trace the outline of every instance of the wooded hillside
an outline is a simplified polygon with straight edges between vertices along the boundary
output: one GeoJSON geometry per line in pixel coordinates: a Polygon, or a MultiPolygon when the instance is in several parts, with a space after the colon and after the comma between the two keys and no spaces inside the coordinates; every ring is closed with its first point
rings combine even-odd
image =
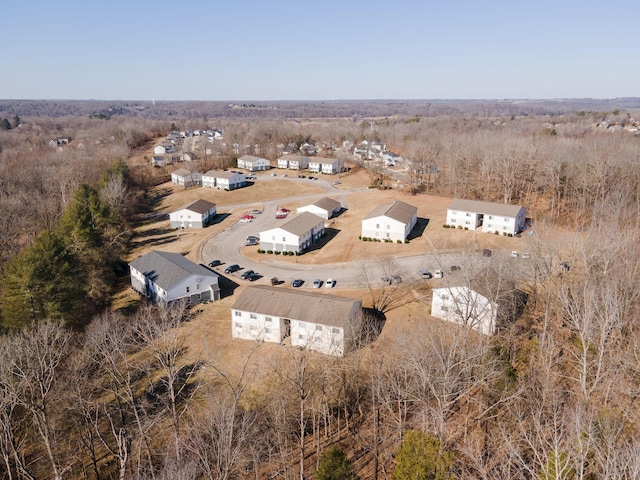
{"type": "MultiPolygon", "coordinates": [[[[59,107],[74,115],[51,118],[37,114],[49,104],[3,102],[0,118],[20,116],[20,124],[0,132],[0,310],[4,334],[0,339],[0,474],[3,478],[110,479],[332,478],[330,471],[341,471],[344,478],[577,479],[640,478],[640,410],[636,404],[640,389],[640,136],[629,128],[637,114],[620,109],[547,112],[521,105],[483,115],[477,105],[467,106],[474,114],[386,114],[378,102],[340,116],[345,106],[334,105],[331,120],[302,115],[292,119],[217,117],[198,103],[192,116],[184,114],[191,106],[179,104],[166,116],[102,115],[95,105],[76,117],[78,105],[59,107]],[[367,342],[343,359],[287,347],[266,355],[268,346],[257,343],[239,355],[233,369],[191,350],[186,332],[200,313],[178,304],[165,309],[143,303],[125,311],[111,308],[111,293],[127,288],[125,256],[130,253],[136,222],[155,207],[146,189],[169,172],[130,158],[173,129],[220,128],[225,139],[213,145],[213,152],[193,164],[205,168],[232,166],[239,151],[276,160],[282,145],[302,139],[334,149],[346,141],[378,140],[411,162],[413,172],[405,184],[423,202],[427,194],[525,205],[534,225],[535,277],[521,284],[529,297],[522,317],[491,338],[461,327],[431,322],[428,310],[417,314],[386,344],[367,342]],[[545,258],[565,258],[571,267],[560,271],[545,258]],[[438,174],[426,177],[425,166],[438,165],[438,174]],[[51,139],[69,137],[68,145],[51,145],[51,139]]],[[[310,113],[327,106],[308,105],[310,113]]],[[[372,170],[372,181],[383,172],[372,170]]]]}

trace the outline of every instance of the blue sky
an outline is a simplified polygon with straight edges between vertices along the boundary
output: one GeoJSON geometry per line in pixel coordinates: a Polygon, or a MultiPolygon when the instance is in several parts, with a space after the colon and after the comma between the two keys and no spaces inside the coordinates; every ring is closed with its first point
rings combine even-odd
{"type": "Polygon", "coordinates": [[[388,99],[606,98],[640,96],[640,0],[610,2],[586,0],[451,0],[321,0],[175,0],[7,0],[1,9],[3,46],[0,67],[0,99],[204,100],[301,100],[388,99]]]}

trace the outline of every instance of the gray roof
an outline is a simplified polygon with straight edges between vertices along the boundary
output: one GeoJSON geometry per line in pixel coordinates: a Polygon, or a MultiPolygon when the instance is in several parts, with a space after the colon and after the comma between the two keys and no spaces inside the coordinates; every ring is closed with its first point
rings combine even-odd
{"type": "Polygon", "coordinates": [[[154,283],[165,290],[169,289],[181,281],[193,275],[208,277],[217,277],[217,274],[191,261],[180,254],[153,250],[128,264],[133,268],[141,273],[154,283]]]}
{"type": "Polygon", "coordinates": [[[203,214],[210,210],[211,208],[215,208],[216,204],[203,199],[199,199],[184,206],[178,210],[186,209],[192,211],[196,213],[203,214]]]}
{"type": "Polygon", "coordinates": [[[209,177],[222,178],[230,179],[231,178],[236,175],[245,176],[242,174],[240,174],[229,171],[221,171],[211,170],[203,174],[209,177]]]}
{"type": "Polygon", "coordinates": [[[284,230],[295,235],[300,236],[307,232],[319,224],[324,225],[324,219],[316,215],[309,212],[304,212],[280,226],[284,230]]]}
{"type": "Polygon", "coordinates": [[[511,217],[515,217],[523,206],[518,205],[510,205],[491,202],[471,200],[461,199],[454,199],[447,209],[487,214],[511,217]]]}
{"type": "Polygon", "coordinates": [[[281,287],[257,286],[248,286],[239,296],[232,307],[233,309],[273,316],[304,321],[331,326],[344,327],[349,323],[352,310],[355,305],[361,306],[360,300],[325,294],[300,291],[281,287]]]}
{"type": "Polygon", "coordinates": [[[191,175],[191,171],[185,168],[180,168],[171,173],[180,176],[186,176],[191,175]]]}
{"type": "Polygon", "coordinates": [[[381,216],[385,216],[403,223],[405,224],[409,224],[413,216],[417,214],[417,207],[405,203],[400,201],[394,201],[396,202],[381,205],[375,209],[368,215],[364,218],[364,220],[381,216]]]}
{"type": "Polygon", "coordinates": [[[335,200],[328,197],[325,197],[311,204],[326,211],[331,212],[335,210],[341,206],[341,203],[335,200]]]}
{"type": "Polygon", "coordinates": [[[254,162],[258,160],[264,160],[268,162],[268,160],[261,157],[257,157],[252,155],[244,155],[238,159],[247,162],[254,162]]]}

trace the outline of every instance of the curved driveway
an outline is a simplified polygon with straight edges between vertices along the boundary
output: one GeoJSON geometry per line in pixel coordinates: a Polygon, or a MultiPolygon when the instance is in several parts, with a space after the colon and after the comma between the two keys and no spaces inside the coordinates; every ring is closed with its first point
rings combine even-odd
{"type": "MultiPolygon", "coordinates": [[[[263,276],[255,284],[269,284],[270,277],[277,277],[288,284],[297,277],[305,281],[303,287],[311,288],[314,278],[324,280],[331,278],[336,279],[336,288],[363,288],[369,285],[382,285],[381,277],[397,273],[407,282],[412,282],[418,279],[418,269],[425,268],[432,272],[436,269],[444,270],[446,276],[450,275],[449,269],[451,265],[464,265],[470,259],[467,251],[451,251],[388,257],[381,259],[314,265],[302,264],[279,261],[278,256],[265,254],[264,260],[257,262],[249,259],[240,253],[240,247],[244,245],[248,235],[259,236],[259,232],[276,226],[287,220],[277,220],[275,216],[280,203],[306,199],[314,201],[329,195],[345,204],[345,198],[349,193],[367,189],[337,190],[331,182],[319,180],[312,182],[324,188],[326,192],[319,194],[305,195],[250,203],[222,206],[218,208],[218,213],[239,208],[253,209],[263,205],[263,213],[259,215],[250,223],[236,222],[221,232],[207,239],[201,244],[199,252],[199,261],[207,265],[212,259],[220,259],[224,264],[216,268],[217,272],[231,278],[237,283],[249,282],[239,279],[243,270],[251,269],[263,276]],[[224,269],[230,264],[238,264],[243,269],[230,275],[224,274],[224,269]]],[[[492,259],[474,256],[474,262],[487,263],[492,259]]],[[[507,252],[494,252],[494,255],[505,256],[507,252]]],[[[260,182],[276,177],[261,177],[260,182]]],[[[465,275],[463,271],[456,275],[465,275]]]]}

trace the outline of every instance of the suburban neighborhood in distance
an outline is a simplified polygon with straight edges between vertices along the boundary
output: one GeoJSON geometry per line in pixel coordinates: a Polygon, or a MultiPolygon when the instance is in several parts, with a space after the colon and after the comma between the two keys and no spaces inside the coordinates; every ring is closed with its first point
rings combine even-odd
{"type": "Polygon", "coordinates": [[[558,102],[375,102],[218,104],[167,102],[0,102],[0,119],[6,118],[10,128],[0,130],[0,310],[4,341],[0,366],[3,478],[316,478],[346,468],[345,478],[417,478],[399,473],[417,467],[428,478],[635,478],[640,420],[636,412],[639,297],[638,113],[640,105],[558,102]]]}

